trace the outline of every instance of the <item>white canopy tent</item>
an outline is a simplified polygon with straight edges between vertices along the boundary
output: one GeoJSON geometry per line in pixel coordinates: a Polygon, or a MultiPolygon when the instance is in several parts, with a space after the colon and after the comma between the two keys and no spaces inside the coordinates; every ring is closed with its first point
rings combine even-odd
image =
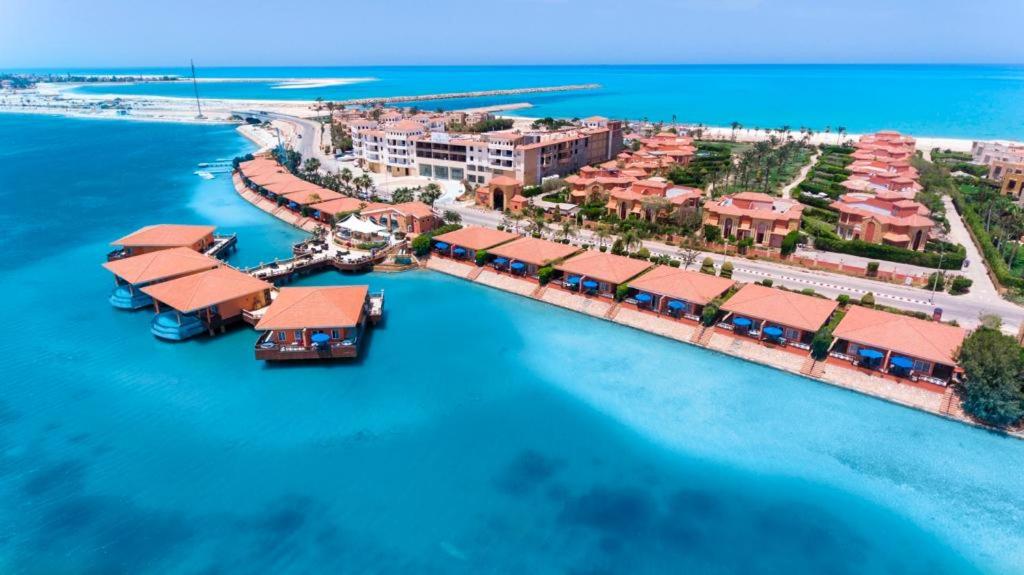
{"type": "Polygon", "coordinates": [[[353,214],[347,218],[335,225],[339,229],[349,231],[351,234],[359,236],[370,236],[386,232],[386,228],[360,218],[357,215],[353,214]]]}

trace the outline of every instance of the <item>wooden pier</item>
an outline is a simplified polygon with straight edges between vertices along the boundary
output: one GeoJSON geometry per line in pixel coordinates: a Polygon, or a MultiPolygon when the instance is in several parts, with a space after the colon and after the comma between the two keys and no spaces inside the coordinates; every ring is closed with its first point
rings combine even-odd
{"type": "Polygon", "coordinates": [[[226,256],[237,249],[237,234],[223,235],[219,235],[215,234],[213,243],[202,252],[208,256],[221,258],[221,256],[226,256]]]}

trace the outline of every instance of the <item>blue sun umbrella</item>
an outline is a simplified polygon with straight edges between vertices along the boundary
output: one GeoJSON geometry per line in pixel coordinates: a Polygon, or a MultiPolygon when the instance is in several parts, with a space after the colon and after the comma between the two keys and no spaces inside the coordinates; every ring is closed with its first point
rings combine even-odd
{"type": "Polygon", "coordinates": [[[749,327],[752,323],[750,319],[741,317],[736,317],[732,319],[733,325],[739,327],[749,327]]]}
{"type": "Polygon", "coordinates": [[[454,249],[453,252],[456,255],[464,255],[467,251],[463,248],[459,247],[454,249]]]}
{"type": "Polygon", "coordinates": [[[893,356],[890,361],[891,364],[896,367],[902,369],[909,369],[913,367],[913,361],[909,358],[901,356],[893,356]]]}
{"type": "Polygon", "coordinates": [[[775,326],[771,326],[764,329],[764,334],[770,337],[777,338],[782,336],[783,332],[781,328],[775,326]]]}
{"type": "Polygon", "coordinates": [[[316,344],[323,344],[328,342],[330,338],[329,338],[328,334],[324,333],[316,333],[311,336],[311,341],[316,344]]]}
{"type": "Polygon", "coordinates": [[[506,258],[502,257],[498,257],[493,260],[493,264],[500,265],[504,265],[508,263],[510,261],[506,258]]]}
{"type": "Polygon", "coordinates": [[[520,262],[515,262],[510,265],[511,269],[516,270],[522,270],[526,267],[524,263],[520,262]]]}
{"type": "Polygon", "coordinates": [[[648,294],[644,293],[639,293],[635,298],[636,301],[640,303],[647,303],[652,300],[652,296],[648,294]]]}
{"type": "Polygon", "coordinates": [[[668,309],[676,311],[681,310],[686,306],[682,302],[675,300],[670,300],[667,305],[668,309]]]}
{"type": "Polygon", "coordinates": [[[437,242],[435,245],[436,248],[441,250],[445,250],[449,248],[449,244],[448,244],[444,242],[437,242]]]}
{"type": "Polygon", "coordinates": [[[571,277],[567,278],[565,283],[572,285],[576,285],[580,283],[581,277],[579,276],[569,276],[571,277]]]}
{"type": "Polygon", "coordinates": [[[885,355],[877,350],[863,348],[858,350],[858,355],[866,359],[873,360],[877,360],[882,358],[885,355]]]}
{"type": "Polygon", "coordinates": [[[598,283],[592,280],[588,280],[583,282],[583,287],[587,289],[595,289],[598,287],[598,283]]]}

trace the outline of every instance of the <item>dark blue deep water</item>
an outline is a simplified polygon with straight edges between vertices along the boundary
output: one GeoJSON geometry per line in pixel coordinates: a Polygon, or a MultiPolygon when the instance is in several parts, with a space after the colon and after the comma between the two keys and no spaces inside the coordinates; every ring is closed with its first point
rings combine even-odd
{"type": "Polygon", "coordinates": [[[235,155],[249,147],[231,128],[0,115],[0,221],[7,258],[0,280],[5,338],[0,370],[0,573],[56,573],[1019,573],[1024,554],[1024,443],[433,273],[358,276],[322,275],[308,283],[364,283],[386,291],[388,316],[357,363],[272,367],[254,361],[250,329],[176,345],[157,342],[148,332],[150,312],[116,312],[105,300],[114,282],[100,266],[110,240],[145,223],[210,221],[241,236],[236,262],[251,263],[285,255],[298,234],[240,200],[223,176],[208,182],[191,175],[196,162],[235,155]]]}

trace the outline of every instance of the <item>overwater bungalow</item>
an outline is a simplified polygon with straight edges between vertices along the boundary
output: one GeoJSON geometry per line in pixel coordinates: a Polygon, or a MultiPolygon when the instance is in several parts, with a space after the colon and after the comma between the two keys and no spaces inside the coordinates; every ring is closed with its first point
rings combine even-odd
{"type": "Polygon", "coordinates": [[[469,226],[433,237],[433,247],[436,253],[457,259],[474,260],[478,250],[487,250],[521,237],[516,234],[509,232],[493,229],[474,226],[469,226]]]}
{"type": "Polygon", "coordinates": [[[831,351],[832,357],[869,369],[877,370],[897,376],[923,380],[944,386],[959,370],[955,357],[966,336],[966,332],[958,327],[853,305],[836,327],[833,334],[836,338],[831,351]]]}
{"type": "Polygon", "coordinates": [[[586,251],[554,266],[562,275],[560,282],[563,287],[572,291],[608,297],[614,296],[619,285],[624,284],[653,266],[649,261],[630,258],[598,251],[586,251]]]}
{"type": "Polygon", "coordinates": [[[145,286],[212,269],[220,266],[222,262],[217,259],[184,247],[176,247],[106,262],[102,265],[115,275],[115,288],[109,299],[110,303],[117,308],[134,310],[154,304],[152,298],[140,290],[145,286]]]}
{"type": "Polygon", "coordinates": [[[507,271],[517,275],[536,278],[540,268],[560,261],[579,252],[579,247],[531,237],[523,237],[488,250],[491,257],[490,264],[500,271],[507,271]]]}
{"type": "Polygon", "coordinates": [[[244,312],[262,308],[270,304],[273,285],[232,268],[224,266],[144,287],[141,291],[153,298],[157,313],[152,322],[152,333],[162,339],[178,341],[186,339],[206,331],[212,335],[218,329],[223,330],[225,326],[241,319],[244,312]]]}
{"type": "Polygon", "coordinates": [[[358,356],[362,337],[368,323],[376,323],[383,314],[383,292],[371,294],[366,286],[331,286],[327,287],[304,287],[282,288],[273,303],[262,311],[262,315],[255,327],[263,333],[256,343],[255,353],[256,359],[272,361],[353,358],[358,356]]]}
{"type": "Polygon", "coordinates": [[[313,216],[326,224],[331,224],[351,214],[358,213],[368,204],[364,201],[354,197],[344,197],[315,203],[310,205],[313,216]]]}
{"type": "Polygon", "coordinates": [[[197,252],[203,252],[215,243],[214,232],[215,226],[201,225],[158,224],[144,227],[111,243],[116,249],[106,255],[108,261],[135,256],[155,251],[178,247],[188,248],[197,252]]]}
{"type": "Polygon", "coordinates": [[[636,303],[639,308],[654,311],[660,314],[667,314],[677,318],[682,317],[699,318],[705,306],[714,299],[723,295],[736,284],[733,280],[663,265],[660,265],[629,282],[630,292],[628,298],[636,303]]]}
{"type": "Polygon", "coordinates": [[[793,344],[798,347],[807,348],[816,332],[828,322],[838,305],[835,301],[755,284],[747,284],[725,302],[721,309],[727,313],[724,321],[733,328],[735,333],[781,344],[793,344]]]}

